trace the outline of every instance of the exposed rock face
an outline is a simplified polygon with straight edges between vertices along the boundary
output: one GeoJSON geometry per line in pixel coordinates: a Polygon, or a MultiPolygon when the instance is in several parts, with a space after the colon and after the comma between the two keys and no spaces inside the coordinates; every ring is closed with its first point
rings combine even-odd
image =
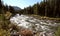
{"type": "Polygon", "coordinates": [[[16,6],[11,6],[13,7],[15,11],[18,11],[22,9],[16,6]]]}

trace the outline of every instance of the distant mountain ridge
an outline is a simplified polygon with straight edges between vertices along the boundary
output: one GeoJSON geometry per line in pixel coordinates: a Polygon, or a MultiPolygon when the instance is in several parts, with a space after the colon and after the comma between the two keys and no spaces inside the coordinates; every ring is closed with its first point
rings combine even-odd
{"type": "Polygon", "coordinates": [[[13,7],[15,11],[17,11],[21,10],[21,8],[16,6],[11,6],[13,7]]]}

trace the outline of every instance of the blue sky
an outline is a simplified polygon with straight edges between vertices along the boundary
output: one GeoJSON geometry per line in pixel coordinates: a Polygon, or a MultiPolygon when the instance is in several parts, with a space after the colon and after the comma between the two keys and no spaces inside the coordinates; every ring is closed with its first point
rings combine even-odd
{"type": "Polygon", "coordinates": [[[31,6],[38,2],[40,3],[42,0],[3,0],[4,4],[10,5],[13,6],[17,6],[23,9],[24,7],[28,7],[30,4],[31,6]]]}

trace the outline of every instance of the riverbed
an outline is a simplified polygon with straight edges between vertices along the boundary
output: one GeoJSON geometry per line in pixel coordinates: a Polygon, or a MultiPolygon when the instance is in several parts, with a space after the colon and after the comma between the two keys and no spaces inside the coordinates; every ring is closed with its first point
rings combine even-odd
{"type": "MultiPolygon", "coordinates": [[[[60,23],[58,23],[52,20],[50,20],[38,19],[31,16],[26,15],[22,15],[16,14],[16,15],[10,18],[10,22],[20,27],[24,28],[29,29],[36,33],[40,33],[39,34],[38,36],[42,36],[40,35],[45,36],[54,36],[55,28],[58,28],[56,27],[60,26],[60,23]]],[[[35,36],[37,36],[36,34],[35,36]]]]}

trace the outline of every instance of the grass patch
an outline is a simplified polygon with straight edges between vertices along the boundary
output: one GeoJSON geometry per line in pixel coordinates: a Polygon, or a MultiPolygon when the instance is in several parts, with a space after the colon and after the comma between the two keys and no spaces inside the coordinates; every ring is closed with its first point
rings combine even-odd
{"type": "Polygon", "coordinates": [[[49,17],[37,15],[31,14],[33,15],[27,15],[29,16],[36,17],[34,18],[41,19],[45,19],[52,20],[56,20],[60,21],[60,18],[57,18],[49,17]]]}
{"type": "Polygon", "coordinates": [[[0,36],[10,36],[10,32],[2,29],[0,29],[0,36]]]}
{"type": "Polygon", "coordinates": [[[55,36],[60,36],[60,26],[59,26],[55,33],[55,36]]]}
{"type": "Polygon", "coordinates": [[[1,13],[0,15],[0,20],[3,20],[4,18],[4,17],[1,13]]]}

